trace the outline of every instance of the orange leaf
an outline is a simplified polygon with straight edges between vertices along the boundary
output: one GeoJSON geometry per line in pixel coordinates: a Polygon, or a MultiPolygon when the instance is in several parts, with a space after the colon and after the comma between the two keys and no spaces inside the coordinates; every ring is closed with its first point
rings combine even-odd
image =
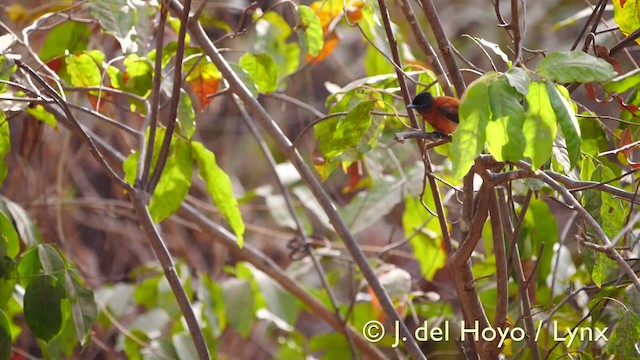
{"type": "Polygon", "coordinates": [[[333,52],[333,51],[337,46],[339,44],[340,40],[336,33],[333,30],[329,35],[329,37],[325,40],[323,48],[319,54],[315,57],[308,55],[306,56],[305,61],[308,63],[318,63],[322,61],[333,52]]]}
{"type": "Polygon", "coordinates": [[[597,100],[597,94],[593,83],[585,83],[584,86],[586,91],[586,95],[588,99],[595,101],[597,100]]]}
{"type": "MultiPolygon", "coordinates": [[[[620,140],[618,144],[618,148],[622,148],[632,143],[633,141],[631,132],[629,128],[626,128],[622,131],[620,140]]],[[[629,158],[633,150],[632,148],[627,148],[621,151],[627,158],[629,158]]]]}
{"type": "Polygon", "coordinates": [[[193,90],[197,97],[200,105],[200,111],[202,112],[204,108],[208,103],[212,101],[211,95],[215,94],[218,90],[219,86],[219,79],[210,79],[209,81],[199,78],[189,83],[191,83],[193,90]]]}
{"type": "Polygon", "coordinates": [[[103,112],[104,105],[107,99],[111,98],[111,94],[107,93],[102,93],[100,97],[100,101],[98,105],[98,96],[90,94],[86,95],[88,99],[92,105],[92,108],[96,110],[101,113],[103,112]]]}
{"type": "Polygon", "coordinates": [[[350,23],[356,23],[362,19],[362,9],[366,3],[362,0],[351,0],[345,10],[346,16],[350,23]]]}
{"type": "Polygon", "coordinates": [[[359,160],[349,165],[346,172],[348,177],[348,182],[346,186],[343,191],[343,193],[349,193],[353,192],[358,189],[358,186],[364,177],[362,170],[361,163],[359,160]]]}

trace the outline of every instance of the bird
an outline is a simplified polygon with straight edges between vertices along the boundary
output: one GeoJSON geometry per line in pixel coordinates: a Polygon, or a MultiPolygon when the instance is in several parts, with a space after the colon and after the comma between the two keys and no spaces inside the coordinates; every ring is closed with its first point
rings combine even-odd
{"type": "Polygon", "coordinates": [[[448,136],[456,130],[459,122],[458,111],[460,100],[456,98],[447,96],[439,96],[434,98],[432,94],[428,92],[420,92],[407,107],[409,109],[415,109],[425,121],[429,123],[441,137],[448,136]]]}

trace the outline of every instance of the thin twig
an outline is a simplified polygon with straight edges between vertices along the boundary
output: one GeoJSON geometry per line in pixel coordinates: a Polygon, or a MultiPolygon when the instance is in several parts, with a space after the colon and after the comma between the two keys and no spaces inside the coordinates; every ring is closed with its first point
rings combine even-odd
{"type": "Polygon", "coordinates": [[[154,171],[146,187],[147,193],[152,195],[160,178],[166,163],[169,154],[170,146],[175,129],[175,125],[177,121],[177,112],[180,96],[180,91],[182,83],[182,61],[184,57],[185,47],[185,42],[188,24],[190,23],[189,14],[191,4],[191,0],[184,0],[184,9],[180,15],[180,27],[178,37],[178,42],[176,52],[174,57],[175,65],[173,82],[173,86],[171,94],[171,100],[168,112],[168,121],[162,145],[154,171]]]}
{"type": "Polygon", "coordinates": [[[435,37],[441,52],[450,77],[457,93],[458,97],[462,95],[466,89],[466,85],[462,77],[452,52],[449,40],[440,21],[437,11],[432,0],[420,0],[423,11],[427,18],[435,37]]]}

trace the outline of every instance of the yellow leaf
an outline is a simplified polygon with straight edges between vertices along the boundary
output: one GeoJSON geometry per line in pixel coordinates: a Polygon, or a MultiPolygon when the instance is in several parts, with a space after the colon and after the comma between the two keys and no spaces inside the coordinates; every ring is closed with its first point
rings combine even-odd
{"type": "MultiPolygon", "coordinates": [[[[618,25],[622,33],[627,36],[640,28],[640,5],[638,0],[612,0],[614,7],[614,20],[618,25]]],[[[640,38],[635,40],[640,45],[640,38]]]]}

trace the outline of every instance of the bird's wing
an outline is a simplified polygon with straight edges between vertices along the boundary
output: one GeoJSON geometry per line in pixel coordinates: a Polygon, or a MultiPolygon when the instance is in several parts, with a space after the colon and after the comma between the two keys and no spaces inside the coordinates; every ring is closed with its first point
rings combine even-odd
{"type": "Polygon", "coordinates": [[[454,122],[459,123],[458,111],[458,107],[452,106],[441,106],[438,108],[438,112],[454,122]]]}

